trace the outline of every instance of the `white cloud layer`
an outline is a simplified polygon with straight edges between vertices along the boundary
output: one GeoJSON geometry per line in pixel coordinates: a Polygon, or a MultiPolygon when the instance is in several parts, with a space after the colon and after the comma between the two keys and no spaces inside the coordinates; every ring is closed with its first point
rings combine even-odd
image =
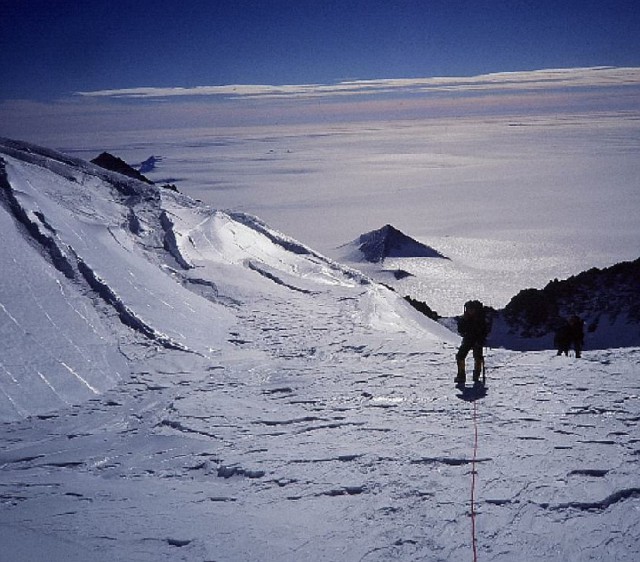
{"type": "Polygon", "coordinates": [[[195,96],[218,96],[230,98],[272,99],[333,97],[338,96],[367,95],[447,93],[462,93],[513,91],[532,91],[565,89],[570,88],[632,86],[640,85],[640,68],[594,67],[589,68],[554,69],[531,71],[494,73],[470,77],[444,77],[342,81],[334,84],[264,85],[233,85],[201,86],[190,88],[174,87],[165,88],[145,87],[76,92],[77,96],[97,98],[165,98],[195,96]]]}

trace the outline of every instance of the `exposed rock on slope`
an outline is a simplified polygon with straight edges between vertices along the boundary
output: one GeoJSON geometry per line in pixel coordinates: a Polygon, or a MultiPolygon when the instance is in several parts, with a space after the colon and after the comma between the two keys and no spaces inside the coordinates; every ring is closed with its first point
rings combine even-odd
{"type": "Polygon", "coordinates": [[[92,163],[105,169],[119,173],[124,175],[144,182],[150,184],[154,183],[144,176],[144,175],[121,159],[107,152],[103,152],[97,157],[91,160],[92,163]]]}
{"type": "Polygon", "coordinates": [[[601,348],[640,345],[640,259],[631,262],[623,262],[604,269],[594,268],[564,280],[553,280],[542,289],[525,289],[512,298],[505,308],[498,313],[505,332],[501,338],[507,346],[526,349],[552,346],[554,332],[563,318],[576,314],[585,321],[586,347],[601,348]]]}
{"type": "Polygon", "coordinates": [[[361,235],[355,243],[365,260],[374,263],[378,263],[387,258],[417,258],[421,257],[430,258],[446,258],[434,249],[419,242],[403,233],[389,224],[379,229],[361,235]]]}
{"type": "Polygon", "coordinates": [[[152,155],[144,161],[138,165],[138,171],[143,174],[154,171],[156,168],[156,164],[162,160],[162,157],[157,157],[152,155]]]}

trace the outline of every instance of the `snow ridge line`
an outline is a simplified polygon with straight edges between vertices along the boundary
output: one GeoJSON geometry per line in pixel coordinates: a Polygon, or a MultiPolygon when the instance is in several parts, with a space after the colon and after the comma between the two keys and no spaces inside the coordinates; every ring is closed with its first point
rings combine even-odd
{"type": "Polygon", "coordinates": [[[315,260],[319,260],[333,271],[337,271],[344,275],[349,279],[362,285],[368,285],[373,282],[359,271],[338,263],[316,252],[310,248],[292,238],[273,230],[258,218],[249,214],[238,212],[230,212],[226,214],[233,220],[263,235],[274,244],[294,254],[306,256],[315,260]]]}
{"type": "Polygon", "coordinates": [[[305,294],[314,294],[312,291],[304,289],[299,288],[285,282],[281,279],[275,275],[258,266],[257,264],[250,260],[246,260],[245,265],[251,270],[272,281],[278,285],[284,286],[285,288],[305,294]]]}
{"type": "Polygon", "coordinates": [[[188,261],[182,254],[180,250],[176,234],[174,227],[174,223],[169,216],[166,210],[163,210],[160,215],[160,225],[164,232],[164,248],[176,261],[185,270],[193,269],[194,265],[188,262],[188,261]]]}
{"type": "Polygon", "coordinates": [[[572,509],[583,511],[604,511],[615,504],[629,499],[640,498],[640,488],[629,488],[616,491],[603,499],[599,501],[587,502],[569,502],[553,505],[546,503],[538,504],[543,508],[558,511],[572,509]]]}
{"type": "Polygon", "coordinates": [[[63,274],[69,279],[75,279],[75,271],[69,259],[64,253],[54,238],[55,232],[52,228],[44,219],[43,215],[39,214],[35,214],[36,220],[32,219],[29,214],[22,206],[15,195],[15,191],[8,180],[6,169],[6,161],[0,157],[0,202],[4,204],[19,223],[23,225],[29,234],[38,244],[44,248],[49,255],[53,265],[63,274]],[[44,232],[40,225],[44,227],[44,232]]]}
{"type": "MultiPolygon", "coordinates": [[[[135,314],[72,248],[62,243],[55,229],[49,224],[42,212],[26,210],[17,198],[15,190],[9,181],[6,169],[6,161],[0,157],[0,204],[4,205],[19,223],[23,225],[30,237],[49,255],[52,265],[66,277],[73,281],[78,280],[78,272],[93,291],[116,311],[122,323],[162,346],[169,349],[191,352],[192,350],[164,335],[158,333],[135,314]]],[[[176,244],[174,249],[165,235],[165,248],[186,270],[194,267],[180,259],[176,244]]],[[[167,224],[161,215],[161,225],[167,234],[167,224]]],[[[128,195],[138,196],[133,192],[128,195]]]]}
{"type": "Polygon", "coordinates": [[[52,150],[27,143],[13,140],[4,137],[0,137],[0,146],[3,152],[7,155],[27,163],[43,167],[71,181],[77,181],[74,177],[69,174],[68,167],[79,168],[86,167],[87,163],[79,159],[67,156],[52,150]]]}
{"type": "Polygon", "coordinates": [[[0,150],[6,154],[21,161],[47,169],[70,181],[78,183],[78,178],[68,172],[70,168],[84,174],[92,175],[110,184],[120,195],[133,201],[140,200],[160,200],[160,192],[158,186],[146,184],[143,182],[106,169],[78,158],[72,157],[50,149],[21,141],[0,137],[0,150]]]}
{"type": "Polygon", "coordinates": [[[298,242],[293,239],[281,234],[277,235],[265,224],[259,218],[244,213],[232,212],[228,214],[231,219],[252,229],[268,238],[272,242],[293,253],[299,255],[306,255],[320,257],[315,252],[306,246],[298,242]]]}
{"type": "Polygon", "coordinates": [[[89,285],[104,301],[114,308],[123,324],[131,328],[168,349],[191,352],[191,350],[168,337],[158,333],[135,314],[97,274],[77,255],[78,270],[89,285]]]}
{"type": "MultiPolygon", "coordinates": [[[[61,242],[57,238],[56,232],[48,223],[42,214],[37,212],[29,213],[20,203],[16,196],[15,191],[8,180],[6,169],[6,161],[0,157],[0,204],[4,204],[19,223],[23,225],[33,240],[47,252],[51,260],[52,265],[66,277],[71,280],[77,280],[76,269],[71,258],[63,251],[61,242]]],[[[165,336],[159,334],[133,313],[112,290],[72,249],[68,248],[75,258],[77,270],[88,284],[101,298],[115,309],[122,323],[168,349],[187,351],[191,350],[165,336]]]]}

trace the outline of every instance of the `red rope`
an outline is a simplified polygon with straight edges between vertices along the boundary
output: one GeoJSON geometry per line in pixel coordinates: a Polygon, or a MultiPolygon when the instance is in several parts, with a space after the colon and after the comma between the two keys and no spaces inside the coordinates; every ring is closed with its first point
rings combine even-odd
{"type": "Polygon", "coordinates": [[[471,527],[472,537],[473,561],[477,562],[478,558],[477,551],[476,521],[475,500],[476,470],[476,466],[478,443],[477,409],[476,402],[475,400],[473,403],[473,416],[474,438],[472,464],[472,471],[471,494],[470,505],[471,527]]]}

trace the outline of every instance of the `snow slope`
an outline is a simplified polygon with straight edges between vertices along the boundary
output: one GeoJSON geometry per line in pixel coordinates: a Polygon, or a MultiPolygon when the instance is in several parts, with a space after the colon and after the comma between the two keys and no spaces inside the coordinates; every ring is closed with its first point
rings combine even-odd
{"type": "MultiPolygon", "coordinates": [[[[2,386],[5,400],[0,420],[41,412],[100,392],[122,378],[127,352],[119,348],[131,344],[131,332],[136,336],[135,345],[159,346],[213,358],[229,345],[229,334],[243,301],[260,299],[276,285],[308,295],[327,285],[343,286],[363,296],[363,316],[382,311],[378,322],[402,326],[408,322],[393,310],[396,298],[354,271],[343,268],[269,228],[253,216],[223,213],[198,205],[185,197],[42,150],[7,141],[2,165],[3,225],[14,244],[3,245],[3,270],[9,272],[2,285],[2,309],[5,316],[10,355],[2,368],[10,383],[2,386]],[[34,364],[19,361],[27,338],[46,352],[35,354],[34,364]],[[39,406],[32,402],[34,388],[42,399],[39,406]]],[[[429,322],[414,314],[411,323],[429,326],[429,322]]],[[[427,328],[441,334],[446,332],[433,323],[427,328]]]]}
{"type": "Polygon", "coordinates": [[[636,560],[640,554],[639,393],[640,349],[586,351],[582,361],[541,352],[489,351],[487,393],[457,392],[452,387],[453,356],[459,338],[415,311],[396,294],[275,231],[252,216],[216,211],[174,192],[147,185],[43,149],[4,140],[1,144],[2,278],[0,300],[4,341],[0,377],[3,425],[0,440],[0,536],[2,560],[126,561],[472,560],[475,546],[479,560],[636,560]]]}

